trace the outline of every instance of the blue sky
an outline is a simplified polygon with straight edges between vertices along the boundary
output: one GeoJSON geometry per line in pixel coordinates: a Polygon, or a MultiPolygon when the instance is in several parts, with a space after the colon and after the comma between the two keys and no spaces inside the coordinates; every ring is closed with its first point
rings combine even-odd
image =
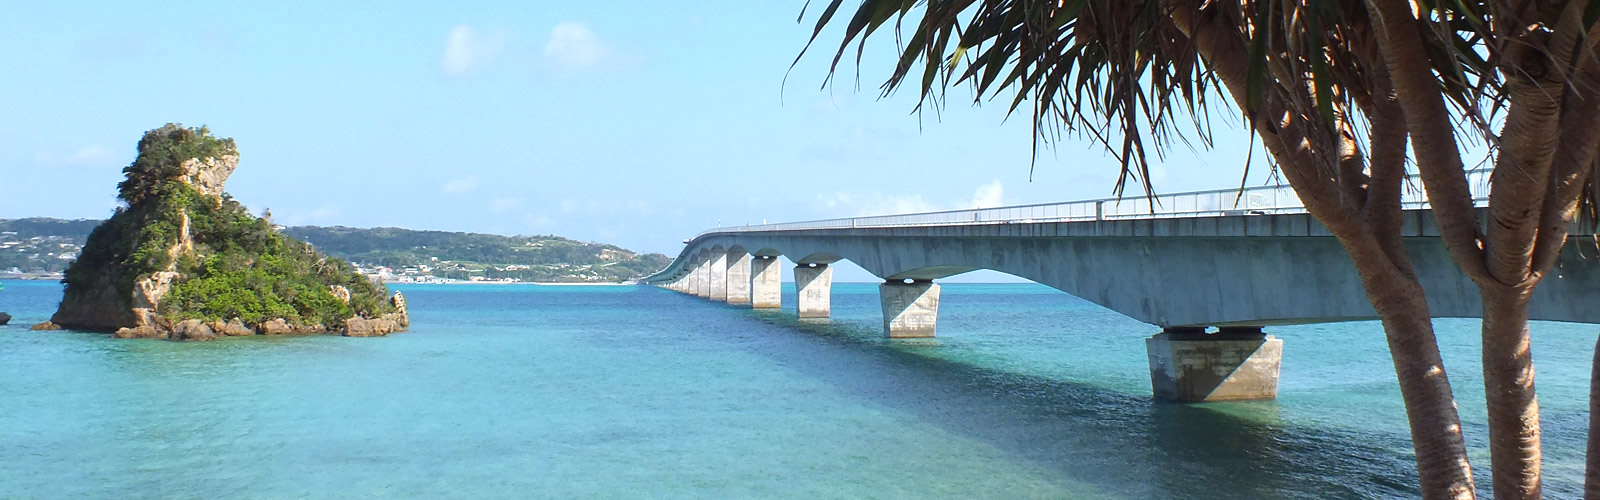
{"type": "MultiPolygon", "coordinates": [[[[559,235],[675,255],[684,238],[712,226],[1110,197],[1116,162],[1086,140],[1072,138],[1043,153],[1030,182],[1030,128],[1025,118],[1006,121],[1001,103],[972,107],[966,90],[958,90],[942,113],[913,114],[914,92],[878,99],[876,89],[894,61],[892,36],[868,45],[857,91],[849,63],[835,86],[820,88],[839,31],[823,32],[818,48],[789,73],[789,65],[804,44],[815,16],[796,24],[802,2],[109,2],[6,2],[0,24],[0,208],[0,217],[105,218],[113,208],[115,187],[142,131],[170,122],[209,126],[216,134],[237,138],[243,159],[227,190],[256,212],[270,207],[278,223],[559,235]]],[[[1248,138],[1222,123],[1216,152],[1172,151],[1155,173],[1158,192],[1237,187],[1248,138]]]]}

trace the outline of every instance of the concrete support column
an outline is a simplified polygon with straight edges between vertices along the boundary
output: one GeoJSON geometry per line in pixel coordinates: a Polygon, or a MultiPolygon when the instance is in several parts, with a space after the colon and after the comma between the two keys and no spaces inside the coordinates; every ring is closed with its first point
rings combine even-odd
{"type": "Polygon", "coordinates": [[[696,296],[704,298],[709,297],[710,289],[709,263],[705,260],[697,264],[694,274],[694,287],[696,296]]]}
{"type": "Polygon", "coordinates": [[[752,307],[759,309],[776,309],[781,307],[781,267],[776,265],[780,260],[774,256],[763,256],[751,260],[751,267],[752,278],[751,283],[752,307]]]}
{"type": "Polygon", "coordinates": [[[798,317],[802,319],[829,318],[830,317],[832,269],[826,264],[798,264],[794,271],[796,288],[798,299],[798,317]]]}
{"type": "Polygon", "coordinates": [[[1260,327],[1222,327],[1217,333],[1207,334],[1203,327],[1172,327],[1146,340],[1154,397],[1159,400],[1187,403],[1199,402],[1272,399],[1276,397],[1282,350],[1282,340],[1265,334],[1260,327]]]}
{"type": "Polygon", "coordinates": [[[727,258],[726,279],[726,302],[731,305],[751,305],[751,255],[742,251],[728,252],[727,258]]]}
{"type": "Polygon", "coordinates": [[[713,301],[722,302],[727,302],[727,262],[728,254],[724,252],[714,252],[709,263],[709,273],[710,286],[708,298],[713,301]]]}
{"type": "Polygon", "coordinates": [[[916,281],[908,284],[901,280],[889,280],[880,285],[880,300],[882,308],[884,335],[888,338],[930,338],[935,336],[940,290],[940,286],[929,281],[916,281]]]}

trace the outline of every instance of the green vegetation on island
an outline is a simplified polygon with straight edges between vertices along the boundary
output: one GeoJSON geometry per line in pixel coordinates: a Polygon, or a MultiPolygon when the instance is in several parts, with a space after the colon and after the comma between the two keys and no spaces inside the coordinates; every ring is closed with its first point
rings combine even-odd
{"type": "Polygon", "coordinates": [[[232,140],[215,138],[204,128],[186,128],[171,124],[146,133],[140,142],[138,159],[123,171],[128,176],[119,186],[120,209],[90,233],[80,256],[66,271],[63,303],[51,322],[64,327],[94,330],[116,330],[120,336],[206,338],[232,321],[241,327],[232,330],[271,333],[342,331],[348,334],[384,334],[404,326],[402,299],[388,300],[383,284],[371,281],[342,260],[318,254],[310,245],[278,233],[267,220],[251,215],[246,208],[222,191],[225,180],[237,166],[238,156],[232,140]],[[393,321],[371,331],[369,321],[393,321]],[[192,320],[207,326],[202,333],[192,320]]]}

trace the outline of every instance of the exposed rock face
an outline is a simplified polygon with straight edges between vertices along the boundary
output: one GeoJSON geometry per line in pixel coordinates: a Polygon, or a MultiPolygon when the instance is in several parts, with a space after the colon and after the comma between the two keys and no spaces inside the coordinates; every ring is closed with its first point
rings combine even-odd
{"type": "Polygon", "coordinates": [[[258,331],[262,334],[267,335],[283,335],[295,333],[283,318],[276,318],[263,323],[258,327],[258,331]]]}
{"type": "Polygon", "coordinates": [[[401,329],[400,325],[395,321],[390,319],[367,319],[355,317],[347,320],[345,328],[344,335],[352,337],[362,337],[383,336],[401,329]]]}
{"type": "Polygon", "coordinates": [[[10,321],[12,317],[8,314],[0,311],[0,325],[6,325],[10,321]]]}
{"type": "Polygon", "coordinates": [[[351,297],[350,291],[346,287],[339,285],[330,285],[329,288],[332,295],[336,298],[347,304],[351,301],[351,297]]]}
{"type": "Polygon", "coordinates": [[[218,158],[190,159],[182,163],[183,173],[182,180],[194,186],[204,194],[215,196],[221,196],[227,179],[237,168],[239,161],[239,155],[225,155],[218,158]]]}
{"type": "Polygon", "coordinates": [[[403,329],[409,327],[409,318],[406,300],[402,294],[397,291],[390,297],[390,303],[395,307],[395,312],[386,314],[383,317],[394,321],[403,329]]]}
{"type": "Polygon", "coordinates": [[[256,332],[245,324],[238,317],[226,322],[219,320],[214,321],[208,325],[214,333],[223,336],[245,336],[254,335],[256,332]]]}
{"type": "Polygon", "coordinates": [[[30,327],[30,330],[41,331],[60,330],[62,327],[50,321],[46,321],[34,325],[30,327]]]}
{"type": "Polygon", "coordinates": [[[127,303],[127,298],[121,297],[117,290],[119,269],[103,269],[96,273],[91,284],[85,291],[65,296],[57,311],[51,318],[50,322],[75,329],[91,331],[113,331],[123,327],[149,326],[149,318],[139,317],[127,303]]]}
{"type": "Polygon", "coordinates": [[[114,338],[156,338],[165,339],[170,337],[166,330],[155,328],[151,326],[140,326],[131,328],[126,327],[118,329],[113,335],[114,338]]]}
{"type": "Polygon", "coordinates": [[[169,338],[173,340],[195,340],[199,341],[212,340],[216,339],[216,334],[206,323],[196,319],[189,319],[175,325],[169,338]]]}

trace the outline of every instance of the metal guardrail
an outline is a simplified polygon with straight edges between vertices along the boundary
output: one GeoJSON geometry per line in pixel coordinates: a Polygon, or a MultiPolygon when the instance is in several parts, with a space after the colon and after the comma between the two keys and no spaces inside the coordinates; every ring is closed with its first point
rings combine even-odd
{"type": "MultiPolygon", "coordinates": [[[[1289,185],[1275,185],[1166,194],[1149,198],[1138,196],[1028,205],[943,211],[911,214],[872,216],[754,225],[722,227],[703,231],[684,243],[712,233],[783,231],[823,229],[880,228],[987,224],[1068,222],[1301,213],[1306,213],[1304,205],[1289,185]]],[[[1469,190],[1477,207],[1487,206],[1491,167],[1467,170],[1469,190]]],[[[1419,176],[1411,175],[1407,179],[1402,198],[1402,209],[1429,209],[1426,192],[1422,190],[1419,176]]],[[[646,282],[678,263],[676,259],[665,268],[645,278],[646,282]]]]}
{"type": "MultiPolygon", "coordinates": [[[[982,224],[1068,222],[1297,213],[1306,212],[1303,204],[1289,185],[1277,185],[1164,194],[1149,198],[1139,196],[1054,203],[893,215],[872,216],[715,228],[698,233],[694,238],[714,233],[782,231],[820,229],[877,228],[982,224]]],[[[1468,170],[1469,189],[1477,206],[1486,206],[1491,168],[1468,170]]],[[[1415,187],[1421,183],[1416,176],[1409,176],[1406,190],[1401,199],[1404,209],[1420,209],[1429,207],[1426,192],[1415,187]]]]}

